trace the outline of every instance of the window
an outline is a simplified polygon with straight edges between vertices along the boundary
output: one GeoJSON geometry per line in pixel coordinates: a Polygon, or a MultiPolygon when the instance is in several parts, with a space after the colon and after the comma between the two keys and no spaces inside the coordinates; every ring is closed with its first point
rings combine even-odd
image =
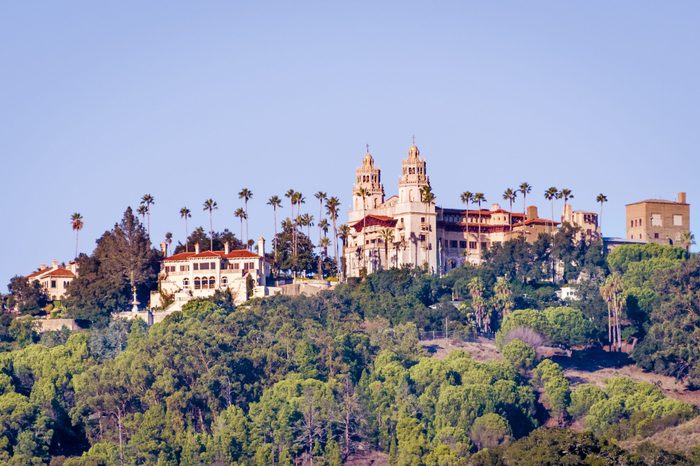
{"type": "Polygon", "coordinates": [[[674,214],[673,217],[673,225],[676,226],[683,226],[683,219],[682,215],[674,214]]]}
{"type": "Polygon", "coordinates": [[[181,265],[180,268],[180,272],[190,271],[189,270],[189,266],[185,265],[181,265]]]}
{"type": "Polygon", "coordinates": [[[458,244],[458,241],[456,240],[451,240],[450,243],[450,247],[453,248],[457,248],[458,244]]]}
{"type": "Polygon", "coordinates": [[[216,268],[216,264],[215,262],[211,262],[210,264],[210,268],[213,270],[217,269],[216,268]]]}
{"type": "Polygon", "coordinates": [[[194,280],[194,289],[197,290],[201,288],[201,281],[199,277],[195,277],[194,280]]]}
{"type": "Polygon", "coordinates": [[[421,241],[425,241],[426,238],[425,235],[420,235],[419,240],[421,241]]]}
{"type": "Polygon", "coordinates": [[[652,214],[651,217],[651,226],[654,227],[661,227],[662,225],[662,218],[661,214],[652,214]]]}
{"type": "Polygon", "coordinates": [[[185,289],[189,288],[189,278],[184,278],[182,283],[183,287],[183,289],[185,289]]]}
{"type": "Polygon", "coordinates": [[[466,249],[467,245],[467,242],[465,241],[459,241],[459,247],[462,249],[466,249]]]}
{"type": "Polygon", "coordinates": [[[222,277],[221,280],[221,286],[222,288],[226,288],[228,284],[228,278],[226,277],[222,277]]]}
{"type": "Polygon", "coordinates": [[[481,248],[482,250],[487,248],[487,243],[485,242],[481,242],[481,248]]]}
{"type": "Polygon", "coordinates": [[[237,262],[233,264],[233,269],[235,270],[239,270],[240,268],[240,264],[237,262]]]}
{"type": "Polygon", "coordinates": [[[470,241],[469,244],[469,248],[471,249],[475,249],[477,248],[477,244],[476,241],[470,241]]]}
{"type": "Polygon", "coordinates": [[[56,280],[51,280],[51,282],[50,287],[52,288],[56,288],[56,280]]]}
{"type": "Polygon", "coordinates": [[[201,270],[209,270],[210,266],[210,264],[208,263],[201,263],[200,265],[199,263],[200,269],[201,270]]]}
{"type": "Polygon", "coordinates": [[[67,288],[69,284],[69,282],[68,281],[64,281],[63,284],[63,288],[67,288]]]}
{"type": "Polygon", "coordinates": [[[194,263],[193,266],[193,270],[199,270],[199,265],[198,263],[194,263]]]}
{"type": "Polygon", "coordinates": [[[209,277],[209,288],[211,289],[215,288],[215,277],[211,276],[213,277],[209,277]]]}
{"type": "Polygon", "coordinates": [[[654,239],[659,239],[659,233],[654,233],[654,239]]]}

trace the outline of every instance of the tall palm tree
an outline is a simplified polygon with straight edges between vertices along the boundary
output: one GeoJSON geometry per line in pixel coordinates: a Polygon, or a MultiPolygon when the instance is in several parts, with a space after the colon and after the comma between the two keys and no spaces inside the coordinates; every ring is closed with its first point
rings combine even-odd
{"type": "Polygon", "coordinates": [[[327,237],[328,232],[330,228],[330,223],[329,225],[328,219],[324,218],[323,219],[319,221],[318,226],[322,233],[322,237],[327,237]]]}
{"type": "Polygon", "coordinates": [[[310,235],[310,228],[315,225],[314,224],[314,217],[308,213],[304,213],[299,216],[299,224],[303,229],[303,227],[307,227],[307,234],[310,241],[310,235]]]}
{"type": "Polygon", "coordinates": [[[246,230],[246,244],[249,238],[248,229],[248,213],[247,204],[249,200],[253,197],[252,191],[247,188],[243,188],[238,194],[239,198],[244,201],[245,220],[246,230]]]}
{"type": "Polygon", "coordinates": [[[599,220],[598,224],[602,235],[602,226],[603,208],[603,204],[608,201],[608,200],[607,196],[602,193],[601,193],[596,196],[596,202],[600,204],[600,209],[599,220]]]}
{"type": "MultiPolygon", "coordinates": [[[[436,201],[436,197],[429,184],[420,188],[421,202],[425,205],[426,209],[426,221],[428,221],[429,212],[430,206],[436,201]]],[[[425,249],[424,253],[427,255],[427,251],[430,247],[430,243],[428,241],[428,245],[424,245],[425,249]]]]}
{"type": "Polygon", "coordinates": [[[137,214],[141,216],[142,218],[142,223],[145,224],[146,222],[146,216],[148,213],[148,207],[142,204],[137,208],[137,214]]]}
{"type": "Polygon", "coordinates": [[[340,201],[338,197],[332,196],[326,202],[326,211],[332,223],[334,238],[335,260],[336,261],[338,270],[340,271],[341,265],[339,256],[338,239],[338,234],[337,221],[339,214],[340,201]]]}
{"type": "Polygon", "coordinates": [[[362,255],[362,263],[364,268],[365,258],[365,235],[366,217],[365,213],[366,209],[366,198],[369,194],[368,190],[364,187],[360,187],[358,191],[358,195],[362,198],[363,212],[363,218],[362,239],[362,243],[361,247],[362,255]]]}
{"type": "Polygon", "coordinates": [[[511,188],[507,188],[502,195],[503,199],[509,202],[509,222],[508,220],[509,226],[509,230],[512,230],[512,206],[517,196],[517,191],[511,188]]]}
{"type": "Polygon", "coordinates": [[[469,191],[466,191],[460,194],[460,201],[466,205],[465,218],[465,228],[467,240],[467,249],[465,249],[465,254],[468,261],[469,253],[469,238],[470,240],[469,233],[469,206],[473,199],[473,193],[469,191]]]}
{"type": "Polygon", "coordinates": [[[318,225],[319,229],[319,248],[320,246],[320,240],[322,235],[321,222],[323,219],[323,205],[327,198],[327,192],[319,191],[314,194],[314,196],[319,202],[319,215],[318,219],[319,221],[318,225]]]}
{"type": "Polygon", "coordinates": [[[273,242],[273,258],[275,262],[277,259],[277,227],[276,212],[277,208],[282,208],[282,202],[278,195],[272,195],[268,200],[267,204],[273,208],[274,232],[275,236],[273,242]]]}
{"type": "MultiPolygon", "coordinates": [[[[244,208],[238,207],[234,212],[234,216],[240,220],[240,230],[241,238],[243,238],[243,223],[244,221],[247,217],[247,215],[244,208]]],[[[248,246],[248,243],[246,239],[245,245],[248,246]]]]}
{"type": "Polygon", "coordinates": [[[71,215],[71,224],[72,228],[76,233],[75,257],[77,258],[78,254],[79,232],[84,226],[83,218],[81,214],[76,212],[71,215]]]}
{"type": "Polygon", "coordinates": [[[390,263],[388,253],[389,244],[392,243],[393,245],[394,233],[394,228],[383,228],[379,233],[382,240],[384,244],[385,260],[385,266],[388,270],[390,263]]]}
{"type": "Polygon", "coordinates": [[[563,198],[564,200],[564,207],[565,211],[567,206],[568,200],[574,198],[574,196],[570,188],[563,188],[558,194],[558,198],[563,198]]]}
{"type": "Polygon", "coordinates": [[[611,350],[621,351],[622,347],[620,323],[620,316],[624,305],[623,284],[621,276],[617,273],[613,273],[606,279],[605,283],[601,286],[600,291],[602,298],[606,301],[608,309],[608,329],[609,341],[611,346],[611,350]]]}
{"type": "Polygon", "coordinates": [[[203,210],[209,211],[210,223],[210,250],[213,250],[213,210],[217,210],[218,206],[217,202],[210,198],[204,201],[203,210]]]}
{"type": "Polygon", "coordinates": [[[185,224],[185,228],[186,234],[185,239],[186,253],[188,250],[188,235],[189,237],[188,228],[188,218],[191,218],[191,210],[186,207],[182,207],[180,210],[180,217],[184,219],[185,224]]]}
{"type": "Polygon", "coordinates": [[[477,204],[478,210],[478,236],[477,247],[480,260],[482,256],[481,233],[481,204],[487,202],[484,193],[478,192],[473,195],[473,203],[477,204]]]}
{"type": "Polygon", "coordinates": [[[150,237],[150,219],[151,213],[150,206],[154,204],[155,200],[153,196],[149,194],[145,194],[142,198],[141,201],[141,205],[145,206],[146,208],[146,212],[148,219],[147,227],[147,231],[150,237]]]}
{"type": "Polygon", "coordinates": [[[290,203],[291,211],[289,218],[292,224],[292,260],[295,261],[296,241],[296,227],[294,222],[295,216],[294,206],[296,205],[297,192],[291,188],[285,193],[285,197],[289,199],[290,203]]]}
{"type": "Polygon", "coordinates": [[[550,201],[551,205],[551,218],[552,222],[551,226],[553,230],[554,224],[554,201],[559,197],[559,191],[556,187],[552,186],[544,192],[544,196],[546,200],[550,201]]]}
{"type": "Polygon", "coordinates": [[[527,182],[523,182],[519,185],[518,192],[522,193],[523,199],[523,213],[525,216],[526,212],[526,199],[527,195],[531,192],[532,188],[532,186],[527,182]]]}
{"type": "MultiPolygon", "coordinates": [[[[342,241],[343,252],[344,251],[350,234],[350,227],[346,224],[341,224],[337,229],[336,237],[342,241]]],[[[344,269],[342,261],[342,257],[338,267],[340,277],[344,277],[344,269]]],[[[337,249],[337,243],[336,246],[337,249]]]]}

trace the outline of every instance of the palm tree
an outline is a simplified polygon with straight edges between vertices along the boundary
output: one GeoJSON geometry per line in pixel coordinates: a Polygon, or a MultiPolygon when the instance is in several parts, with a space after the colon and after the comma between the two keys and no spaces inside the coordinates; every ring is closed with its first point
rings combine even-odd
{"type": "Polygon", "coordinates": [[[468,283],[468,288],[471,298],[471,306],[475,314],[477,329],[482,332],[488,332],[490,328],[486,313],[486,302],[483,296],[485,289],[482,279],[477,276],[471,279],[468,283]]]}
{"type": "Polygon", "coordinates": [[[339,212],[340,202],[339,198],[334,196],[329,198],[326,202],[326,211],[331,220],[333,229],[334,238],[335,260],[336,261],[338,270],[340,271],[341,265],[339,256],[338,239],[338,229],[336,223],[338,218],[339,212]]]}
{"type": "Polygon", "coordinates": [[[319,215],[318,219],[319,221],[318,225],[319,229],[319,248],[320,246],[320,242],[322,230],[321,227],[321,222],[323,219],[323,205],[327,198],[327,192],[319,191],[314,194],[314,196],[319,202],[319,215]]]}
{"type": "Polygon", "coordinates": [[[598,224],[602,235],[602,224],[603,208],[603,204],[608,201],[608,200],[607,196],[602,193],[601,193],[596,196],[596,202],[600,204],[600,209],[599,220],[598,224]]]}
{"type": "MultiPolygon", "coordinates": [[[[247,217],[247,215],[244,208],[238,207],[234,212],[234,216],[240,220],[240,230],[241,238],[243,238],[243,222],[247,217]]],[[[245,243],[247,248],[247,239],[245,243]]]]}
{"type": "Polygon", "coordinates": [[[209,211],[210,223],[210,250],[213,250],[213,210],[217,210],[218,206],[217,202],[210,198],[204,201],[203,210],[209,211]]]}
{"type": "Polygon", "coordinates": [[[305,213],[300,215],[298,219],[299,221],[299,225],[302,227],[307,227],[307,234],[310,241],[310,235],[310,229],[313,225],[314,227],[314,221],[313,223],[314,218],[313,216],[307,213],[305,213]]]}
{"type": "Polygon", "coordinates": [[[328,232],[330,228],[330,223],[329,225],[328,219],[324,218],[323,219],[319,221],[318,226],[322,233],[322,237],[327,237],[328,232]]]}
{"type": "Polygon", "coordinates": [[[247,204],[249,200],[253,197],[252,191],[247,188],[243,188],[238,194],[239,198],[240,199],[244,200],[245,221],[246,227],[246,244],[249,238],[248,229],[248,213],[247,204]]]}
{"type": "Polygon", "coordinates": [[[165,255],[167,256],[168,247],[172,244],[172,242],[173,234],[170,232],[166,232],[164,240],[164,242],[166,246],[165,251],[165,255]]]}
{"type": "Polygon", "coordinates": [[[76,236],[75,257],[77,258],[78,254],[79,232],[84,226],[83,218],[81,214],[76,212],[71,215],[71,223],[72,229],[76,232],[76,236]]]}
{"type": "Polygon", "coordinates": [[[502,195],[503,199],[509,202],[509,230],[513,231],[512,230],[512,206],[517,196],[517,192],[511,188],[507,188],[502,195]]]}
{"type": "Polygon", "coordinates": [[[611,349],[615,349],[620,352],[622,347],[620,324],[620,316],[624,305],[623,284],[621,276],[617,273],[613,273],[606,279],[605,283],[601,286],[600,291],[602,298],[606,301],[608,309],[608,332],[611,349]]]}
{"type": "MultiPolygon", "coordinates": [[[[347,244],[348,239],[350,234],[350,227],[346,224],[342,224],[337,228],[336,239],[336,250],[337,248],[337,239],[340,239],[342,242],[343,248],[343,252],[347,244]]],[[[339,274],[343,274],[342,258],[338,266],[339,274]]]]}
{"type": "Polygon", "coordinates": [[[520,192],[523,196],[523,213],[525,216],[526,212],[526,199],[527,195],[531,192],[532,188],[532,186],[527,182],[522,182],[519,187],[518,192],[520,192]]]}
{"type": "Polygon", "coordinates": [[[558,194],[558,198],[563,198],[564,200],[564,210],[566,210],[566,207],[569,199],[572,199],[574,196],[572,192],[569,188],[563,188],[558,194]]]}
{"type": "Polygon", "coordinates": [[[296,240],[296,227],[293,219],[295,218],[294,207],[296,203],[297,194],[294,189],[290,188],[284,195],[290,200],[291,213],[289,218],[292,223],[292,258],[294,262],[295,257],[295,253],[296,249],[295,250],[296,240]]]}
{"type": "Polygon", "coordinates": [[[186,207],[182,207],[180,210],[180,215],[182,219],[183,217],[185,224],[185,228],[186,234],[185,239],[186,253],[188,250],[188,235],[189,237],[188,228],[188,218],[191,218],[191,210],[186,207]]]}
{"type": "Polygon", "coordinates": [[[137,208],[137,214],[141,216],[142,218],[142,223],[146,224],[146,216],[148,213],[148,207],[142,204],[137,208]]]}
{"type": "Polygon", "coordinates": [[[389,267],[389,262],[390,264],[388,253],[388,249],[390,242],[393,243],[394,235],[394,230],[391,228],[383,228],[379,233],[382,240],[384,244],[385,260],[387,270],[389,267]]]}
{"type": "Polygon", "coordinates": [[[366,207],[366,198],[369,194],[368,190],[361,186],[358,191],[358,195],[362,198],[363,212],[363,218],[362,239],[362,243],[361,247],[362,255],[362,263],[364,268],[365,258],[365,235],[366,217],[365,213],[366,207]]]}
{"type": "Polygon", "coordinates": [[[694,235],[692,232],[688,231],[684,231],[681,235],[680,239],[680,243],[686,250],[689,254],[691,246],[696,244],[695,242],[694,235]]]}
{"type": "Polygon", "coordinates": [[[467,240],[467,249],[465,249],[465,254],[468,261],[469,253],[469,206],[473,199],[473,193],[469,191],[466,191],[460,194],[460,201],[466,205],[465,218],[465,228],[467,240]]]}
{"type": "Polygon", "coordinates": [[[146,213],[148,217],[147,231],[150,237],[150,206],[154,204],[155,200],[153,196],[149,194],[146,194],[142,197],[141,204],[142,205],[146,207],[146,213]]]}
{"type": "MultiPolygon", "coordinates": [[[[428,221],[429,211],[430,206],[435,202],[436,197],[432,190],[431,186],[429,184],[420,188],[421,202],[425,204],[426,208],[426,221],[428,221]]],[[[427,250],[430,246],[430,242],[426,245],[424,245],[425,249],[424,253],[427,255],[427,250]]],[[[430,225],[430,223],[427,224],[430,225]]]]}
{"type": "Polygon", "coordinates": [[[479,192],[478,192],[473,195],[473,203],[477,204],[478,208],[478,236],[477,247],[480,260],[482,256],[481,235],[481,206],[482,202],[487,202],[484,194],[479,192]]]}
{"type": "Polygon", "coordinates": [[[273,208],[274,230],[274,235],[275,233],[273,244],[273,257],[276,262],[277,259],[277,227],[276,212],[277,208],[282,208],[282,202],[278,195],[272,195],[268,200],[267,204],[273,208]]]}
{"type": "Polygon", "coordinates": [[[559,196],[559,192],[556,187],[552,186],[545,191],[544,194],[545,199],[551,202],[551,210],[552,230],[554,226],[554,202],[559,196]]]}

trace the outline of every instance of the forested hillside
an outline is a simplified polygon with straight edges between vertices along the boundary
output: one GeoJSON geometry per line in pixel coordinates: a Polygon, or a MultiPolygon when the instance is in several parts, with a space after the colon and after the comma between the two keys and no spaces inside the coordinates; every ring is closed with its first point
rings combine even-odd
{"type": "Polygon", "coordinates": [[[546,270],[551,257],[534,254],[531,244],[516,242],[493,251],[484,266],[459,268],[445,277],[433,277],[418,270],[387,270],[312,297],[273,297],[234,308],[224,297],[192,302],[154,327],[117,320],[79,332],[58,331],[36,336],[27,320],[12,319],[1,322],[5,352],[0,353],[0,461],[9,464],[168,464],[335,465],[368,457],[394,465],[528,464],[693,464],[700,461],[700,448],[678,452],[666,451],[643,439],[696,417],[699,409],[688,403],[669,398],[655,385],[615,376],[600,386],[568,380],[561,367],[541,354],[544,346],[577,352],[593,346],[616,352],[609,333],[617,311],[622,341],[638,341],[631,356],[642,367],[696,384],[700,381],[698,307],[700,260],[679,249],[647,245],[618,248],[605,258],[588,249],[568,250],[574,264],[554,272],[554,281],[526,269],[546,270]],[[503,359],[479,362],[459,349],[440,359],[429,355],[418,343],[422,335],[446,331],[455,342],[494,337],[503,359]],[[578,291],[580,300],[562,302],[554,293],[566,281],[578,291]],[[606,283],[622,308],[609,310],[606,291],[606,283]],[[622,441],[634,440],[635,449],[623,450],[622,441]]]}

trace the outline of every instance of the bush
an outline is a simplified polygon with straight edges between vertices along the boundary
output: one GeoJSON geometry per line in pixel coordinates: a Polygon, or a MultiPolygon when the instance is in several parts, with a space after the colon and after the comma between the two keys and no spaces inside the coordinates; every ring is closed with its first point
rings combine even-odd
{"type": "Polygon", "coordinates": [[[492,413],[488,413],[476,419],[473,424],[470,430],[470,438],[479,449],[486,448],[493,448],[503,444],[507,444],[512,439],[512,434],[510,426],[507,420],[498,414],[492,413]]]}
{"type": "Polygon", "coordinates": [[[582,384],[573,391],[571,395],[571,402],[569,408],[569,412],[573,417],[578,418],[587,414],[591,406],[607,397],[604,391],[600,388],[591,384],[582,384]]]}
{"type": "Polygon", "coordinates": [[[519,339],[514,339],[505,345],[502,351],[504,358],[513,365],[514,368],[520,372],[523,373],[531,369],[534,365],[537,358],[535,350],[530,345],[519,339]]]}

